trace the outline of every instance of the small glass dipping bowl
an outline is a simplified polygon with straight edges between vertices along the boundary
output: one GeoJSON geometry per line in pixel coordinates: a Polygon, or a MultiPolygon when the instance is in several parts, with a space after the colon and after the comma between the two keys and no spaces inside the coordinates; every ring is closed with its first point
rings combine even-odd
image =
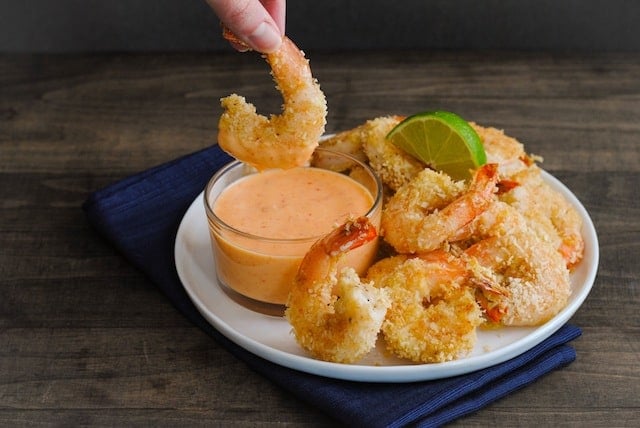
{"type": "MultiPolygon", "coordinates": [[[[222,168],[211,178],[204,192],[204,201],[211,240],[217,278],[223,289],[236,301],[253,310],[275,314],[281,314],[287,299],[289,291],[302,259],[312,244],[332,229],[318,235],[292,239],[275,239],[254,235],[232,227],[219,218],[214,211],[216,200],[231,185],[246,176],[261,173],[239,161],[233,161],[222,168]]],[[[310,167],[334,171],[345,175],[360,184],[371,197],[372,203],[366,213],[354,213],[354,215],[365,215],[379,229],[382,207],[382,185],[380,180],[369,166],[350,155],[326,149],[317,148],[311,160],[310,167]]],[[[376,239],[346,254],[340,264],[352,267],[362,275],[373,261],[376,255],[378,243],[376,239]]],[[[246,203],[251,207],[252,201],[247,199],[246,203]]]]}

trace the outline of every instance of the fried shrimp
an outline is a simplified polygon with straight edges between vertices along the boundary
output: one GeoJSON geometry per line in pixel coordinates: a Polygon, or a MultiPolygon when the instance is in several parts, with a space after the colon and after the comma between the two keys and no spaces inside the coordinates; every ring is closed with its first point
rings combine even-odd
{"type": "Polygon", "coordinates": [[[405,117],[399,116],[387,116],[372,119],[353,129],[341,132],[321,143],[323,147],[331,148],[335,150],[346,152],[360,158],[368,159],[370,166],[387,186],[394,191],[409,181],[425,168],[424,164],[398,148],[386,139],[386,135],[405,117]]]}
{"type": "Polygon", "coordinates": [[[400,116],[390,116],[374,119],[369,121],[364,125],[366,136],[363,143],[363,149],[367,157],[372,168],[380,177],[383,182],[393,190],[396,191],[403,185],[409,182],[421,171],[425,168],[425,164],[405,152],[386,139],[386,135],[404,118],[400,116]]]}
{"type": "Polygon", "coordinates": [[[498,164],[499,172],[501,179],[509,179],[513,175],[527,168],[535,161],[525,152],[524,145],[514,138],[507,135],[501,130],[491,127],[484,127],[474,123],[470,123],[481,139],[486,153],[488,163],[494,163],[498,164]]]}
{"type": "Polygon", "coordinates": [[[540,324],[550,319],[566,306],[571,290],[569,272],[562,257],[554,247],[540,238],[532,229],[529,222],[514,208],[500,201],[496,201],[488,210],[477,218],[471,225],[474,231],[474,243],[465,249],[463,257],[467,258],[468,264],[476,277],[480,278],[477,299],[491,321],[511,326],[531,326],[540,324]]]}
{"type": "Polygon", "coordinates": [[[392,303],[382,327],[382,332],[388,349],[396,355],[417,362],[428,363],[449,361],[465,355],[473,348],[476,340],[476,327],[483,322],[482,313],[474,297],[473,289],[465,284],[469,277],[467,269],[462,261],[443,251],[437,250],[417,257],[401,255],[382,260],[371,267],[368,272],[367,279],[372,280],[378,287],[385,287],[390,291],[392,303]]]}
{"type": "Polygon", "coordinates": [[[381,228],[384,239],[400,253],[422,253],[435,250],[448,241],[480,214],[489,207],[494,198],[495,187],[498,177],[496,164],[487,164],[477,169],[468,187],[462,182],[455,182],[448,175],[424,168],[412,181],[400,188],[387,203],[382,213],[381,228]]]}
{"type": "Polygon", "coordinates": [[[542,239],[551,243],[562,255],[568,267],[571,268],[581,261],[584,253],[584,242],[581,232],[582,222],[578,213],[565,198],[562,194],[550,187],[543,179],[541,169],[534,165],[511,177],[518,185],[511,190],[500,195],[501,200],[513,206],[531,222],[533,227],[542,239]]]}
{"type": "MultiPolygon", "coordinates": [[[[279,50],[264,56],[271,67],[273,78],[284,99],[283,112],[279,115],[273,115],[269,118],[256,113],[256,108],[241,96],[233,94],[220,100],[224,111],[219,121],[218,142],[221,148],[236,158],[260,170],[271,168],[289,168],[306,164],[324,132],[327,110],[325,97],[318,84],[312,75],[308,61],[292,41],[285,36],[279,50]]],[[[232,34],[225,32],[225,38],[236,40],[232,34]]]]}
{"type": "Polygon", "coordinates": [[[506,135],[500,130],[471,123],[483,142],[488,161],[498,163],[501,180],[498,185],[501,190],[499,199],[513,206],[531,222],[533,227],[543,240],[551,242],[565,258],[568,267],[574,267],[583,257],[584,243],[581,233],[582,222],[577,212],[560,193],[551,188],[542,178],[541,169],[535,164],[540,158],[527,154],[522,143],[511,137],[506,135]]]}
{"type": "Polygon", "coordinates": [[[365,130],[364,131],[365,125],[361,125],[355,128],[339,132],[329,137],[324,139],[320,142],[320,146],[324,148],[348,154],[356,158],[361,161],[367,161],[367,159],[363,149],[363,142],[366,137],[365,130]]]}
{"type": "Polygon", "coordinates": [[[339,227],[313,245],[302,261],[288,299],[285,315],[292,326],[297,342],[314,356],[322,360],[345,363],[357,361],[374,347],[387,310],[390,304],[387,290],[362,282],[353,268],[343,268],[338,274],[337,265],[340,256],[376,238],[375,228],[366,217],[360,217],[339,227]]]}

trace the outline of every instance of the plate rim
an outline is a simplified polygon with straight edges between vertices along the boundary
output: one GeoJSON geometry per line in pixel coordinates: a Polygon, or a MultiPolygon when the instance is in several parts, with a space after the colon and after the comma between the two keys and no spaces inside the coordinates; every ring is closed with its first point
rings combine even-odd
{"type": "MultiPolygon", "coordinates": [[[[315,359],[309,356],[296,355],[270,346],[240,333],[213,312],[199,297],[191,287],[181,262],[180,241],[184,236],[189,218],[202,202],[203,191],[197,196],[183,215],[176,235],[174,249],[174,261],[180,282],[200,314],[217,330],[234,343],[249,352],[266,360],[279,365],[307,373],[335,379],[365,382],[402,383],[441,379],[468,373],[499,364],[526,352],[550,336],[566,323],[584,303],[594,284],[599,264],[599,249],[597,233],[588,212],[576,196],[558,179],[541,168],[544,180],[552,184],[554,189],[560,191],[578,212],[583,222],[583,233],[585,241],[592,252],[584,283],[573,300],[554,317],[524,336],[500,348],[483,354],[440,363],[414,364],[383,366],[334,363],[315,359]]],[[[216,278],[214,285],[221,288],[216,278]]],[[[204,222],[204,206],[202,206],[202,217],[204,222]]],[[[234,305],[241,306],[233,300],[234,305]]]]}

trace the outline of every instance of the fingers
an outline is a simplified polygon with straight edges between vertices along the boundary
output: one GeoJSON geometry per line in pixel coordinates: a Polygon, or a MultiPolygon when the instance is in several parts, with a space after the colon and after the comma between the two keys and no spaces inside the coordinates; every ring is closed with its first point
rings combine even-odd
{"type": "Polygon", "coordinates": [[[273,19],[282,37],[285,33],[285,26],[286,4],[286,0],[260,0],[264,7],[273,19]]]}
{"type": "MultiPolygon", "coordinates": [[[[265,53],[273,52],[279,48],[284,32],[285,5],[283,0],[265,0],[261,3],[257,0],[206,0],[224,24],[241,40],[254,50],[265,53]]],[[[232,43],[236,49],[242,50],[241,46],[232,43]]]]}

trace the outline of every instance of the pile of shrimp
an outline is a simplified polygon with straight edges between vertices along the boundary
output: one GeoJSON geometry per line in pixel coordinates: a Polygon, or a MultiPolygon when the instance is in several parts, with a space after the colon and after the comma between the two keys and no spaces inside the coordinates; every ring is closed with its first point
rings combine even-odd
{"type": "MultiPolygon", "coordinates": [[[[445,362],[463,357],[473,349],[479,326],[534,326],[546,322],[566,306],[571,293],[570,270],[582,260],[584,248],[579,215],[564,197],[544,182],[537,158],[526,153],[521,143],[497,129],[471,123],[483,142],[488,162],[474,171],[468,181],[456,181],[442,172],[436,172],[390,143],[385,136],[402,120],[401,116],[379,117],[320,142],[326,121],[326,101],[303,53],[285,36],[280,50],[265,56],[284,101],[283,114],[267,117],[257,114],[254,106],[237,94],[222,99],[223,112],[219,124],[218,144],[236,158],[260,170],[270,168],[288,168],[307,164],[317,145],[348,153],[368,163],[385,184],[385,198],[379,232],[366,217],[351,219],[314,244],[303,259],[288,298],[285,313],[297,342],[317,359],[353,364],[375,347],[380,336],[391,353],[417,363],[445,362]],[[379,258],[362,278],[350,267],[338,271],[338,260],[349,251],[379,237],[384,240],[379,258]]],[[[229,32],[224,36],[237,42],[229,32]]]]}
{"type": "MultiPolygon", "coordinates": [[[[526,153],[522,144],[498,129],[471,124],[482,140],[489,162],[472,172],[470,180],[456,181],[444,173],[430,169],[386,140],[386,134],[404,118],[390,116],[373,119],[351,130],[341,132],[321,142],[321,146],[348,153],[369,163],[384,183],[386,195],[379,234],[385,243],[379,257],[362,279],[348,271],[338,272],[334,264],[351,247],[335,242],[331,247],[339,249],[330,254],[313,249],[306,257],[301,271],[309,270],[309,265],[324,266],[325,270],[312,277],[301,275],[293,285],[285,314],[299,343],[316,358],[338,362],[355,362],[376,346],[376,337],[380,336],[389,353],[417,363],[438,363],[465,357],[475,346],[477,329],[504,326],[536,326],[548,321],[566,306],[571,293],[570,271],[583,257],[584,244],[581,233],[581,219],[569,202],[543,180],[538,158],[526,153]],[[355,309],[347,293],[358,293],[362,304],[355,309]],[[337,306],[345,304],[353,308],[348,313],[337,306]]],[[[336,235],[328,235],[325,240],[334,241],[336,235]]],[[[361,226],[367,219],[357,219],[361,226]]]]}

